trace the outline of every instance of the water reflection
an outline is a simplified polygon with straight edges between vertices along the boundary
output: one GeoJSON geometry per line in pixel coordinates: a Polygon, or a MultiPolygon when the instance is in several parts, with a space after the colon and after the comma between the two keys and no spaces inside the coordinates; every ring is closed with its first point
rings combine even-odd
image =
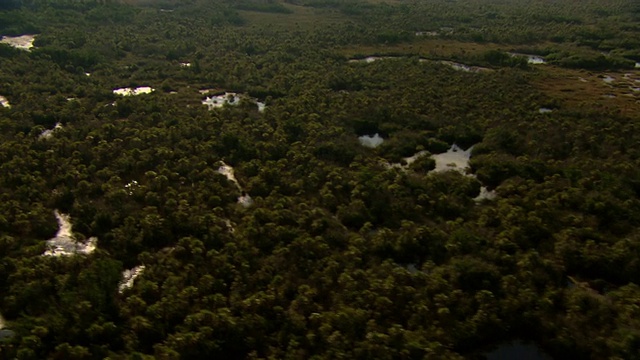
{"type": "MultiPolygon", "coordinates": [[[[419,58],[418,62],[423,63],[427,62],[434,63],[438,63],[449,66],[455,70],[466,72],[471,72],[475,73],[492,71],[492,69],[476,66],[472,66],[452,61],[444,60],[440,61],[436,60],[432,60],[424,58],[419,58]]],[[[412,57],[411,55],[405,55],[403,56],[370,56],[362,58],[353,58],[348,60],[349,63],[372,63],[376,61],[382,60],[399,59],[408,59],[412,57]]]]}
{"type": "Polygon", "coordinates": [[[358,139],[361,145],[372,148],[378,147],[380,145],[384,142],[384,138],[383,138],[377,133],[372,136],[370,135],[364,135],[359,137],[358,139]]]}
{"type": "Polygon", "coordinates": [[[475,66],[471,66],[464,64],[451,61],[442,61],[439,63],[449,66],[455,70],[466,72],[474,72],[472,73],[487,72],[492,71],[491,69],[483,67],[475,66]]]}
{"type": "Polygon", "coordinates": [[[122,88],[114,89],[113,92],[114,94],[124,96],[134,96],[144,94],[149,94],[155,91],[156,90],[148,86],[142,86],[144,87],[130,88],[122,88]]]}
{"type": "MultiPolygon", "coordinates": [[[[244,95],[231,92],[225,92],[224,94],[209,96],[202,100],[202,104],[207,106],[209,110],[213,110],[217,108],[221,108],[227,105],[236,106],[240,104],[242,98],[246,99],[256,104],[259,112],[263,112],[266,107],[266,103],[260,101],[256,98],[251,98],[244,95]]],[[[198,91],[202,94],[207,94],[214,90],[211,89],[204,89],[198,91]]]]}
{"type": "Polygon", "coordinates": [[[523,57],[527,59],[527,63],[533,65],[547,64],[546,63],[546,61],[542,56],[529,54],[519,53],[507,53],[510,55],[516,57],[523,57]]]}
{"type": "Polygon", "coordinates": [[[469,162],[473,146],[467,149],[466,151],[461,148],[454,143],[451,148],[445,153],[437,154],[431,156],[436,162],[436,166],[433,172],[442,172],[452,170],[458,171],[462,173],[465,173],[469,166],[469,162]]]}
{"type": "Polygon", "coordinates": [[[0,341],[7,340],[13,337],[16,334],[11,330],[6,328],[4,319],[0,313],[0,341]]]}

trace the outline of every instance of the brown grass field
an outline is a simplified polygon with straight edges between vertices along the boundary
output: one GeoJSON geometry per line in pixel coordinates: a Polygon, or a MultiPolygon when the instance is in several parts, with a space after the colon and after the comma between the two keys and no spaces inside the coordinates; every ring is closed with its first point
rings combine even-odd
{"type": "MultiPolygon", "coordinates": [[[[640,69],[621,71],[593,71],[569,69],[551,65],[532,65],[533,71],[530,77],[532,84],[543,93],[568,107],[576,107],[618,111],[622,114],[630,116],[636,116],[640,110],[640,69]],[[603,81],[608,76],[613,77],[613,81],[609,82],[603,81]]],[[[432,38],[425,38],[409,44],[402,44],[386,46],[360,46],[336,49],[338,52],[347,57],[367,55],[403,54],[420,56],[441,59],[472,59],[481,55],[488,50],[515,51],[517,47],[502,44],[463,42],[453,40],[432,38]]],[[[576,48],[570,44],[566,44],[567,49],[576,48]]],[[[543,48],[549,44],[541,44],[537,46],[543,48]]]]}
{"type": "Polygon", "coordinates": [[[544,93],[551,97],[560,101],[570,107],[586,107],[618,111],[624,115],[637,116],[640,106],[640,70],[634,70],[619,72],[591,72],[584,70],[577,70],[565,69],[553,66],[541,66],[537,75],[532,78],[533,84],[544,93]],[[608,76],[614,78],[613,82],[608,83],[603,80],[608,76]]]}

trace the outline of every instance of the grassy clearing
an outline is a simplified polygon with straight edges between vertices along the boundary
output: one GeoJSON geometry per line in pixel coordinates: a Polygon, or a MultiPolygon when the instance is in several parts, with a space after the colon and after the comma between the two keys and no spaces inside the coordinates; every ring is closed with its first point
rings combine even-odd
{"type": "MultiPolygon", "coordinates": [[[[546,95],[558,101],[568,107],[585,107],[601,109],[617,110],[628,116],[636,116],[640,108],[640,70],[614,71],[592,71],[568,69],[546,64],[534,66],[535,72],[530,78],[533,85],[546,95]],[[611,83],[603,80],[608,76],[615,78],[611,83]]],[[[347,57],[351,57],[367,55],[417,55],[430,58],[458,60],[462,61],[479,57],[488,50],[518,51],[520,47],[491,43],[484,43],[464,42],[445,39],[431,39],[427,38],[408,44],[403,44],[383,46],[357,46],[337,49],[339,53],[347,57]]],[[[555,44],[540,44],[535,47],[541,49],[559,45],[555,44]]],[[[576,50],[578,47],[567,44],[564,48],[576,50]]]]}
{"type": "Polygon", "coordinates": [[[614,72],[593,72],[582,70],[573,70],[560,68],[552,66],[546,66],[540,69],[537,76],[532,77],[533,85],[549,96],[559,100],[567,107],[587,107],[613,110],[629,116],[636,116],[640,107],[640,91],[636,91],[640,86],[640,71],[614,72]],[[607,76],[613,77],[613,81],[608,84],[605,80],[607,76]]]}

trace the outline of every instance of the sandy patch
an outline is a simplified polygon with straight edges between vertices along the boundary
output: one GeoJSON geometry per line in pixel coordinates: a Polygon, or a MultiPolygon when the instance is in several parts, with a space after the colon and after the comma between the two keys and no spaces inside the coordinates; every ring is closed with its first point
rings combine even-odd
{"type": "Polygon", "coordinates": [[[130,289],[133,285],[136,278],[142,274],[145,269],[145,265],[141,265],[133,268],[129,270],[124,270],[122,274],[122,280],[118,286],[118,292],[123,293],[125,289],[130,289]]]}
{"type": "Polygon", "coordinates": [[[22,35],[15,37],[7,36],[3,36],[0,43],[6,44],[18,49],[28,51],[34,47],[33,43],[35,39],[35,35],[22,35]]]}
{"type": "Polygon", "coordinates": [[[59,229],[55,237],[47,241],[47,249],[43,255],[46,256],[54,256],[58,257],[63,256],[67,256],[77,254],[90,254],[95,251],[97,244],[97,238],[92,237],[83,242],[78,242],[74,237],[72,231],[72,226],[69,215],[60,213],[56,210],[54,213],[59,225],[59,229]]]}
{"type": "Polygon", "coordinates": [[[56,124],[53,129],[47,129],[42,132],[39,137],[39,138],[44,139],[48,139],[52,137],[55,131],[62,129],[63,127],[61,123],[56,123],[56,124]]]}
{"type": "Polygon", "coordinates": [[[114,89],[113,92],[114,94],[124,96],[132,96],[151,93],[155,91],[153,88],[146,86],[143,87],[133,88],[122,88],[114,89]]]}
{"type": "Polygon", "coordinates": [[[365,135],[358,137],[358,139],[361,145],[367,147],[371,148],[375,148],[382,144],[384,142],[384,138],[383,138],[377,133],[372,136],[370,135],[365,135]]]}
{"type": "Polygon", "coordinates": [[[0,96],[0,106],[8,108],[11,108],[11,106],[7,98],[3,96],[0,96]]]}

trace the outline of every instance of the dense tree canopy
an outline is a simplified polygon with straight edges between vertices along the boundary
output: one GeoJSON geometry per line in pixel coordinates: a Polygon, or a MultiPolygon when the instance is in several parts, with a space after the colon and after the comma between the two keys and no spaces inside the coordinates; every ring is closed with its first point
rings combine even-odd
{"type": "Polygon", "coordinates": [[[583,1],[375,1],[287,0],[73,1],[54,0],[0,2],[0,36],[37,35],[30,52],[0,43],[0,96],[9,106],[0,106],[0,322],[14,333],[0,337],[0,359],[213,359],[326,359],[480,359],[497,346],[517,339],[535,343],[556,359],[640,359],[640,118],[634,81],[639,81],[639,3],[629,0],[583,1]],[[59,213],[70,214],[74,239],[98,238],[96,251],[61,257],[41,256],[58,230],[59,213]],[[437,158],[455,144],[472,153],[468,169],[439,170],[437,158]],[[201,101],[227,92],[240,94],[237,104],[208,109],[201,101]],[[120,292],[123,271],[143,265],[144,271],[120,292]],[[385,140],[379,147],[363,147],[357,137],[377,134],[385,140]],[[113,89],[151,87],[149,94],[120,96],[113,89]],[[548,63],[538,67],[515,53],[544,56],[548,63]],[[543,87],[540,82],[570,76],[572,83],[543,87]],[[226,164],[234,170],[235,183],[219,169],[226,164]],[[589,90],[572,92],[583,79],[589,90]]]}

